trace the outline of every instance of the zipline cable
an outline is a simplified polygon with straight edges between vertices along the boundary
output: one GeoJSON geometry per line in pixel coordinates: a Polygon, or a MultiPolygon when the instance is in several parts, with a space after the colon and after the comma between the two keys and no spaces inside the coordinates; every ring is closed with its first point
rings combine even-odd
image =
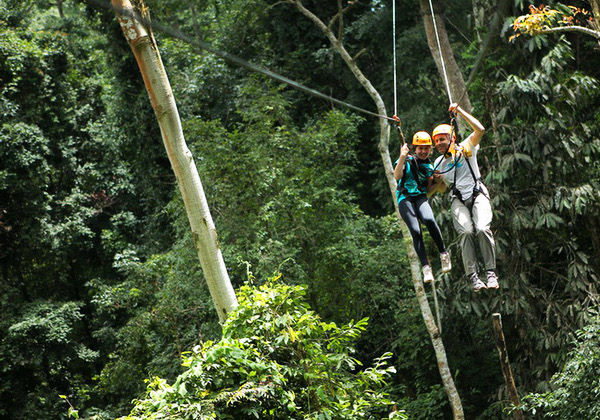
{"type": "Polygon", "coordinates": [[[392,0],[393,28],[393,76],[394,98],[394,115],[398,115],[397,106],[397,80],[396,47],[396,0],[392,0]]]}
{"type": "Polygon", "coordinates": [[[359,112],[376,117],[385,119],[389,121],[398,122],[393,118],[379,114],[338,99],[320,92],[270,70],[247,61],[235,55],[219,50],[208,43],[198,39],[193,39],[180,31],[169,27],[157,22],[145,18],[136,13],[133,13],[126,9],[114,6],[109,3],[105,3],[99,0],[82,0],[88,3],[101,7],[105,9],[114,11],[122,15],[138,21],[145,26],[169,35],[188,44],[207,51],[224,59],[247,69],[264,75],[275,80],[282,82],[298,90],[319,98],[338,104],[359,112]]]}
{"type": "MultiPolygon", "coordinates": [[[[239,65],[252,71],[260,73],[275,80],[283,82],[296,89],[317,97],[324,99],[366,114],[391,121],[395,124],[402,140],[405,141],[400,122],[396,115],[397,109],[396,78],[396,56],[395,33],[395,0],[394,1],[394,69],[394,118],[378,114],[368,110],[356,106],[322,93],[262,67],[258,66],[232,54],[216,49],[209,44],[199,39],[194,40],[180,31],[171,28],[156,22],[152,22],[148,19],[136,13],[132,13],[128,10],[109,4],[104,3],[98,0],[83,0],[87,2],[106,9],[111,10],[135,20],[152,29],[156,29],[173,37],[198,48],[208,51],[224,59],[239,65]]],[[[437,296],[435,296],[435,304],[438,321],[438,327],[441,332],[441,324],[439,318],[439,311],[437,303],[437,296]]]]}
{"type": "Polygon", "coordinates": [[[407,142],[402,131],[400,119],[397,116],[398,112],[397,105],[397,75],[396,40],[396,0],[392,0],[392,7],[393,37],[393,80],[394,102],[394,113],[393,124],[397,129],[400,139],[403,144],[407,142]]]}
{"type": "Polygon", "coordinates": [[[436,22],[434,9],[433,7],[432,0],[429,0],[429,2],[434,30],[436,38],[438,50],[440,57],[444,79],[449,100],[450,103],[453,103],[451,94],[449,86],[448,78],[446,70],[445,63],[440,42],[439,35],[436,22]]]}

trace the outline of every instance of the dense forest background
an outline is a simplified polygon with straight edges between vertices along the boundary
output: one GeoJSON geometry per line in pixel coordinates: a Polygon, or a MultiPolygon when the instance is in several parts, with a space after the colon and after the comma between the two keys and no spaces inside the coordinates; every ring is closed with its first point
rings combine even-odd
{"type": "MultiPolygon", "coordinates": [[[[0,419],[50,419],[67,417],[66,396],[82,418],[108,419],[128,414],[146,388],[145,379],[157,376],[172,382],[183,370],[180,354],[203,342],[221,339],[221,330],[193,246],[186,214],[139,71],[113,13],[79,1],[0,1],[0,419]]],[[[260,285],[281,272],[280,283],[305,286],[304,298],[323,321],[341,324],[369,317],[352,356],[367,365],[387,351],[396,370],[387,380],[386,392],[412,419],[445,419],[450,415],[431,344],[415,299],[406,254],[377,150],[378,122],[266,79],[162,34],[155,34],[173,88],[187,140],[199,169],[233,286],[260,285]]],[[[433,206],[453,256],[454,269],[438,283],[444,342],[467,418],[494,419],[506,417],[507,397],[491,332],[490,313],[500,311],[519,393],[550,406],[560,400],[574,407],[597,389],[598,344],[598,270],[600,266],[600,135],[600,50],[594,37],[573,33],[520,37],[509,43],[514,17],[527,13],[529,1],[513,0],[469,89],[473,113],[485,125],[480,164],[493,201],[501,290],[474,295],[464,278],[446,196],[433,198],[433,206]],[[570,386],[579,390],[553,399],[546,392],[570,386]],[[578,357],[593,366],[580,375],[562,370],[579,368],[578,357]]],[[[337,98],[371,110],[374,104],[317,28],[288,3],[266,0],[147,0],[153,19],[337,98]]],[[[447,121],[448,100],[428,47],[418,2],[401,0],[397,1],[398,107],[406,135],[447,121]]],[[[361,67],[393,110],[391,1],[358,1],[344,18],[343,37],[361,67]]],[[[491,28],[496,1],[447,1],[442,11],[455,55],[466,79],[491,28]]],[[[320,17],[336,14],[337,2],[308,0],[304,3],[320,17]]],[[[401,144],[393,135],[389,151],[395,160],[401,144]]],[[[561,418],[594,418],[588,411],[561,418]]],[[[590,9],[583,1],[569,4],[590,9]]]]}

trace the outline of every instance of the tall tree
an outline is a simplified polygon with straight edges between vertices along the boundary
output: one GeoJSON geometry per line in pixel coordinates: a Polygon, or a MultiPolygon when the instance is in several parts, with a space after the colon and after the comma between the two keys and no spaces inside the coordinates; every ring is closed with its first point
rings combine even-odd
{"type": "MultiPolygon", "coordinates": [[[[446,353],[439,329],[436,325],[424,288],[420,271],[420,264],[413,247],[410,233],[407,226],[403,222],[398,210],[397,204],[395,204],[397,218],[401,224],[405,244],[409,258],[413,284],[425,324],[430,335],[435,352],[442,381],[448,397],[455,419],[463,419],[464,415],[461,401],[448,366],[446,353]]],[[[293,5],[320,29],[330,42],[333,48],[340,56],[358,81],[371,97],[380,115],[387,116],[387,111],[381,95],[359,68],[356,61],[350,54],[344,46],[343,35],[344,14],[353,7],[353,3],[344,8],[341,2],[338,2],[338,9],[327,25],[315,14],[303,5],[302,0],[285,0],[293,5]],[[338,28],[337,35],[334,28],[336,24],[338,28]]],[[[378,147],[392,199],[395,203],[395,193],[397,185],[393,175],[393,170],[389,152],[389,141],[390,127],[384,118],[379,118],[379,143],[378,147]]]]}
{"type": "Polygon", "coordinates": [[[192,235],[210,292],[221,322],[225,320],[228,312],[237,307],[237,300],[226,269],[217,237],[217,233],[209,209],[205,194],[192,156],[186,144],[173,94],[151,29],[147,24],[149,16],[148,10],[142,1],[136,1],[133,6],[128,0],[113,0],[112,3],[116,10],[124,34],[133,52],[139,67],[160,127],[164,144],[181,192],[192,231],[192,235]]]}

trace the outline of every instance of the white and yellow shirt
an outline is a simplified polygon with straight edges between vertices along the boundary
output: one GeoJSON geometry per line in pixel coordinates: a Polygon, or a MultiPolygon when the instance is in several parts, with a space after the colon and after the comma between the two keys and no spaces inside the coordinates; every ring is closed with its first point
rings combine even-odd
{"type": "Polygon", "coordinates": [[[452,145],[446,156],[439,156],[436,160],[434,166],[436,170],[442,173],[442,178],[447,185],[451,187],[456,179],[456,187],[461,194],[463,200],[467,200],[471,197],[475,183],[481,176],[477,160],[477,155],[480,145],[473,146],[470,141],[471,135],[466,140],[462,141],[458,146],[452,145]],[[476,179],[474,179],[468,164],[464,159],[468,159],[476,179]]]}

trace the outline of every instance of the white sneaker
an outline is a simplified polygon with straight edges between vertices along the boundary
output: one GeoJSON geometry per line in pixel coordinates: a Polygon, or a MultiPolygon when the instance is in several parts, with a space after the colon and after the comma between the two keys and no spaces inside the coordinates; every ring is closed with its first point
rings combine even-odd
{"type": "Polygon", "coordinates": [[[443,273],[447,273],[451,271],[451,261],[450,256],[448,252],[444,252],[440,254],[441,265],[443,273]]]}
{"type": "Polygon", "coordinates": [[[430,283],[434,281],[434,279],[431,267],[429,265],[425,265],[422,269],[424,283],[430,283]]]}
{"type": "Polygon", "coordinates": [[[486,271],[487,283],[487,288],[490,289],[498,289],[499,287],[498,279],[496,273],[492,270],[488,270],[486,271]]]}
{"type": "Polygon", "coordinates": [[[476,272],[469,274],[468,277],[472,284],[474,291],[477,292],[487,288],[486,284],[481,281],[478,276],[476,272]]]}

